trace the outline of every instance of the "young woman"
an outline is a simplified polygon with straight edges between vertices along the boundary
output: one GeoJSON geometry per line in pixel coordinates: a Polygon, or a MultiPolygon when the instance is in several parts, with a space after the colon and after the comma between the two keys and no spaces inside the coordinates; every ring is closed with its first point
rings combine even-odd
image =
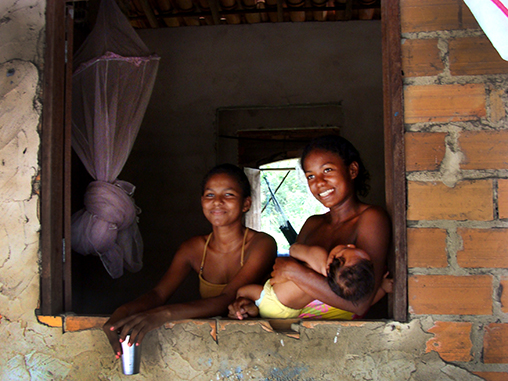
{"type": "Polygon", "coordinates": [[[117,358],[121,355],[121,343],[130,332],[129,345],[138,345],[148,332],[161,326],[168,321],[189,318],[201,318],[227,314],[228,306],[235,298],[238,287],[255,282],[261,284],[268,278],[276,257],[276,244],[273,238],[269,235],[246,228],[242,222],[244,214],[249,210],[251,203],[250,184],[242,170],[232,164],[224,164],[214,168],[204,177],[201,202],[204,215],[212,225],[212,231],[209,235],[193,237],[182,244],[176,253],[168,270],[156,287],[141,297],[118,308],[103,327],[117,358]],[[201,300],[184,303],[164,305],[192,270],[199,275],[201,300]]]}
{"type": "MultiPolygon", "coordinates": [[[[386,259],[390,241],[391,227],[387,214],[382,208],[361,202],[358,196],[365,196],[368,191],[367,181],[369,176],[355,147],[347,139],[333,135],[316,138],[304,148],[301,159],[301,165],[305,173],[311,193],[330,211],[325,214],[312,216],[306,221],[297,238],[297,243],[309,246],[320,246],[328,252],[337,245],[352,245],[368,254],[373,265],[375,282],[374,290],[365,298],[356,303],[341,298],[332,291],[325,276],[291,257],[277,258],[271,277],[271,285],[292,281],[306,294],[311,296],[315,300],[303,309],[300,317],[347,320],[364,315],[372,304],[377,291],[381,285],[386,268],[386,259]]],[[[242,316],[251,315],[247,307],[249,300],[237,300],[230,310],[230,318],[233,312],[242,316]]]]}
{"type": "Polygon", "coordinates": [[[305,147],[301,159],[301,164],[306,176],[310,190],[316,199],[329,209],[329,213],[312,216],[306,221],[297,238],[297,243],[313,246],[321,246],[327,251],[340,244],[351,244],[368,253],[373,264],[375,277],[375,287],[370,296],[355,304],[336,295],[327,285],[326,278],[290,258],[279,258],[276,262],[272,275],[272,284],[291,280],[315,299],[323,303],[304,308],[303,315],[307,317],[333,318],[345,311],[361,316],[365,314],[370,307],[386,271],[386,259],[389,247],[391,234],[391,225],[387,213],[380,207],[367,204],[361,201],[358,196],[365,196],[369,188],[367,182],[369,175],[355,147],[347,139],[337,136],[324,136],[314,140],[305,147]],[[329,306],[335,307],[340,310],[335,310],[329,306]]]}

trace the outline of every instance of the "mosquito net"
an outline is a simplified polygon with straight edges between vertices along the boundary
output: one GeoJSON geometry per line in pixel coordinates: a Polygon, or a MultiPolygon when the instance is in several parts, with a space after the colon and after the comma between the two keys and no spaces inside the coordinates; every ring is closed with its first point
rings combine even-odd
{"type": "Polygon", "coordinates": [[[142,269],[143,243],[137,222],[140,211],[136,206],[133,197],[135,185],[117,179],[130,153],[139,130],[153,87],[158,67],[159,57],[149,51],[118,7],[114,0],[102,0],[94,28],[74,57],[74,67],[72,91],[72,146],[87,170],[95,181],[89,184],[84,199],[84,208],[72,216],[72,250],[84,255],[97,255],[112,278],[121,277],[124,268],[132,272],[142,269]]]}

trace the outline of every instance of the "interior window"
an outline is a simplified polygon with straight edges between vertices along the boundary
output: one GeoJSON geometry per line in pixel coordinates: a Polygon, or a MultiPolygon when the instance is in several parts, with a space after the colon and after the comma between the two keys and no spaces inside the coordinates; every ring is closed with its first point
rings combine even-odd
{"type": "Polygon", "coordinates": [[[260,167],[260,174],[261,178],[259,190],[261,197],[260,226],[262,231],[266,232],[274,237],[277,243],[279,257],[289,255],[289,249],[307,218],[312,215],[326,213],[327,209],[315,199],[308,189],[307,182],[300,166],[298,158],[294,158],[266,164],[260,167]]]}

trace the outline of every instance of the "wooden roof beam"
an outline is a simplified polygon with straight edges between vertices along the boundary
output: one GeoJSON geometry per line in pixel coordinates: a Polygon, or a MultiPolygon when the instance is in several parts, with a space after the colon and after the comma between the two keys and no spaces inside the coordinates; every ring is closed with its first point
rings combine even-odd
{"type": "Polygon", "coordinates": [[[147,18],[149,23],[152,28],[156,29],[160,26],[155,15],[152,8],[148,2],[148,0],[140,0],[144,12],[147,18]]]}

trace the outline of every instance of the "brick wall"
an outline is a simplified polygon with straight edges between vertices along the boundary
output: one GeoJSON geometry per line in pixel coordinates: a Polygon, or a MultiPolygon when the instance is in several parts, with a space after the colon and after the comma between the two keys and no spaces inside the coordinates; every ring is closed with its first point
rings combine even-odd
{"type": "Polygon", "coordinates": [[[480,28],[466,5],[460,0],[400,0],[403,62],[407,190],[408,194],[408,294],[410,315],[414,318],[430,315],[435,324],[427,331],[435,335],[427,343],[427,352],[436,351],[444,361],[452,361],[487,380],[508,380],[508,120],[506,113],[508,102],[508,62],[502,60],[480,28]]]}

